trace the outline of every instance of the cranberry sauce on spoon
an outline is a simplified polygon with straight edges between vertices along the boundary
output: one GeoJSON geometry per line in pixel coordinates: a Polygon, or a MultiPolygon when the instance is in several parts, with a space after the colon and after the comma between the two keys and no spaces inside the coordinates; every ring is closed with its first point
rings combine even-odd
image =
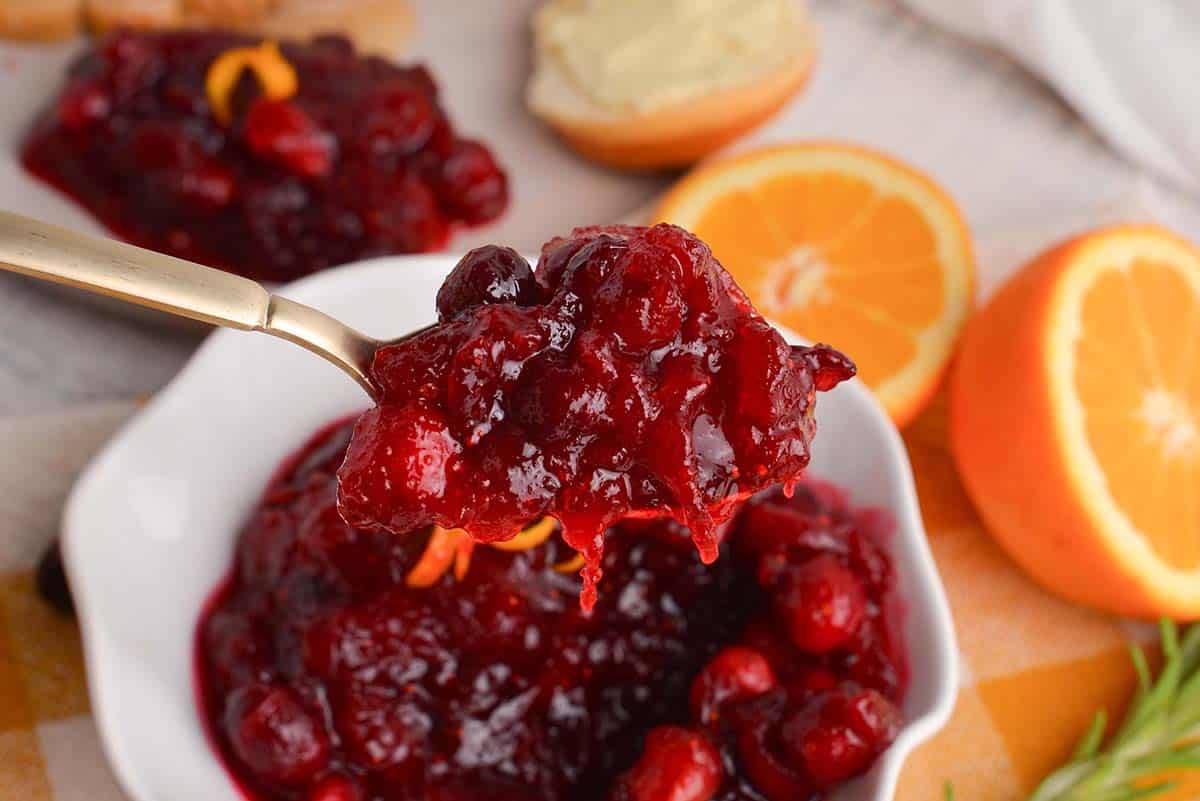
{"type": "Polygon", "coordinates": [[[339,476],[339,508],[350,525],[407,532],[429,525],[465,529],[479,542],[505,541],[543,514],[559,519],[566,542],[585,556],[583,607],[594,605],[605,529],[626,518],[672,517],[688,527],[705,563],[718,556],[718,526],[734,513],[738,501],[764,488],[796,481],[808,463],[816,393],[854,375],[853,363],[831,348],[790,346],[757,312],[705,244],[678,227],[583,228],[544,246],[536,271],[512,250],[488,246],[469,253],[448,277],[437,297],[438,325],[380,350],[372,367],[381,402],[359,419],[339,476]]]}

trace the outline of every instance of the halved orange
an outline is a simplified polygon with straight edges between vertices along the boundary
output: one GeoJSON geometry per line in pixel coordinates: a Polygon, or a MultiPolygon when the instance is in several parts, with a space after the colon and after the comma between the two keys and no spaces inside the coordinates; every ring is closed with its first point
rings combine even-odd
{"type": "Polygon", "coordinates": [[[951,384],[951,445],[965,485],[992,533],[1013,558],[1046,587],[1068,598],[1119,614],[1150,617],[1200,618],[1200,308],[1200,249],[1166,230],[1151,226],[1121,226],[1087,233],[1046,252],[1009,281],[967,327],[951,384]]]}
{"type": "Polygon", "coordinates": [[[955,204],[931,179],[885,155],[858,146],[836,143],[798,143],[759,149],[697,168],[671,189],[653,215],[655,220],[676,223],[704,239],[765,316],[812,341],[832,344],[857,362],[861,378],[873,389],[898,426],[910,421],[931,397],[945,371],[957,337],[973,305],[975,269],[969,235],[955,204]]]}

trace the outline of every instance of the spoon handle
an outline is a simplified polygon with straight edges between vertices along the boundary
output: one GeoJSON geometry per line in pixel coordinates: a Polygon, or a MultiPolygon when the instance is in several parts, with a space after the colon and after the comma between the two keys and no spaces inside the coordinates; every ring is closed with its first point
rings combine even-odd
{"type": "Polygon", "coordinates": [[[371,359],[379,343],[315,309],[269,293],[259,282],[114,240],[82,234],[0,210],[0,269],[67,285],[214,325],[267,333],[296,343],[340,367],[374,396],[375,391],[368,374],[371,359]]]}

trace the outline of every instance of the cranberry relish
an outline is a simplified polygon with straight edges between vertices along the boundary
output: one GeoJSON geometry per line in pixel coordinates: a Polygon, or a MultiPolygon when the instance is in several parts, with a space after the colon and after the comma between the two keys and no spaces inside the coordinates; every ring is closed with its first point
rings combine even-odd
{"type": "Polygon", "coordinates": [[[359,57],[344,37],[322,36],[307,44],[283,43],[280,50],[298,75],[298,92],[287,100],[266,100],[252,76],[244,74],[232,96],[233,119],[228,126],[217,119],[206,96],[205,73],[222,52],[258,43],[241,35],[199,31],[158,33],[120,32],[101,40],[71,67],[62,90],[36,121],[23,146],[23,162],[30,171],[76,199],[117,234],[140,245],[259,279],[285,281],[340,263],[371,256],[441,249],[455,223],[479,224],[497,217],[507,205],[507,178],[482,144],[457,137],[440,105],[436,85],[422,66],[400,67],[376,57],[359,57]]]}
{"type": "Polygon", "coordinates": [[[336,509],[335,473],[350,435],[345,424],[319,434],[281,469],[239,538],[233,574],[197,628],[197,660],[204,718],[230,769],[251,796],[267,801],[802,801],[866,769],[896,733],[907,678],[896,628],[893,571],[884,545],[891,525],[882,516],[852,511],[840,491],[804,480],[790,500],[777,490],[752,500],[734,521],[715,564],[703,566],[680,525],[668,520],[626,521],[609,532],[601,599],[590,616],[577,607],[580,578],[553,570],[572,554],[558,535],[523,553],[476,547],[470,569],[460,582],[448,573],[428,589],[408,587],[404,579],[419,559],[428,532],[403,537],[346,526],[336,509]]]}
{"type": "Polygon", "coordinates": [[[850,360],[827,347],[791,347],[755,310],[705,244],[677,226],[581,228],[544,246],[536,273],[522,257],[506,248],[484,247],[467,254],[448,277],[437,295],[439,325],[379,350],[372,368],[381,403],[359,418],[340,477],[339,506],[349,524],[405,532],[433,523],[448,528],[464,527],[478,541],[508,540],[531,521],[547,513],[562,522],[566,541],[585,556],[583,607],[594,604],[605,528],[626,517],[673,516],[689,528],[705,562],[717,558],[717,525],[730,517],[738,500],[773,484],[795,481],[808,463],[815,395],[854,375],[850,360]]]}

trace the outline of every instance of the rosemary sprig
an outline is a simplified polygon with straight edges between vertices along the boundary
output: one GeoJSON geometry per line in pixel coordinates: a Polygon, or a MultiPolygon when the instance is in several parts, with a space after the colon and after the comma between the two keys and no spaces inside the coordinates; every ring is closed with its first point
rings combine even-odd
{"type": "Polygon", "coordinates": [[[1048,776],[1031,795],[1029,801],[1137,801],[1172,789],[1174,782],[1166,780],[1149,780],[1171,770],[1200,768],[1200,625],[1192,625],[1181,638],[1174,623],[1164,619],[1160,624],[1164,664],[1156,682],[1152,677],[1144,653],[1140,648],[1131,647],[1131,655],[1139,681],[1138,690],[1120,727],[1105,744],[1106,716],[1103,710],[1099,712],[1077,746],[1069,762],[1048,776]]]}

